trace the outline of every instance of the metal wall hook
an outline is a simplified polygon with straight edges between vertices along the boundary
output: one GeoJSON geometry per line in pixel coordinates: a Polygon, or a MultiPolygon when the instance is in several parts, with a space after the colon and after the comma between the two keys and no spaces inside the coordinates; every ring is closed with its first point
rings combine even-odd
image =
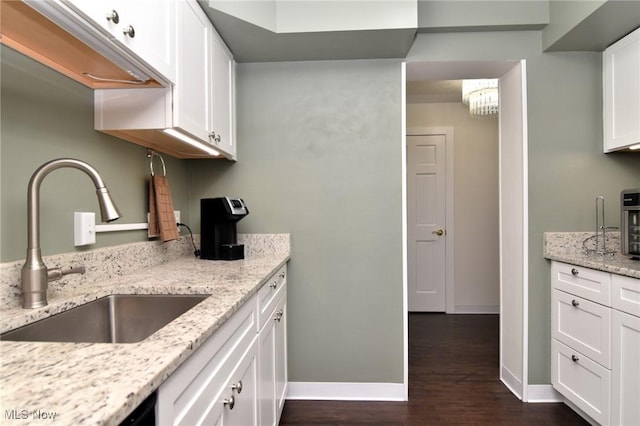
{"type": "Polygon", "coordinates": [[[150,168],[151,176],[155,176],[154,171],[153,164],[153,160],[156,155],[161,160],[163,172],[163,176],[166,176],[166,166],[163,158],[160,154],[153,150],[149,149],[148,148],[147,155],[148,159],[149,157],[150,164],[149,162],[150,168]]]}

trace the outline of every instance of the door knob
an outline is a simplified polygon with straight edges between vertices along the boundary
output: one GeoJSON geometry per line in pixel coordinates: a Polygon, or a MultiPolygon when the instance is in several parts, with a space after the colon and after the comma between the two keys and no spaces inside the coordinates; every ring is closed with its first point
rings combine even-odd
{"type": "Polygon", "coordinates": [[[438,236],[441,236],[445,234],[445,231],[441,229],[439,229],[432,232],[432,234],[434,234],[438,236]]]}

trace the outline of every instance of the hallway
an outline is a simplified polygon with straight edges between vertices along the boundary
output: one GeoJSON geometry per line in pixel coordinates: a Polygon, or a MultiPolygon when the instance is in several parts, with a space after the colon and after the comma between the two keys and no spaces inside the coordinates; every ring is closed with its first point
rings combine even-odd
{"type": "Polygon", "coordinates": [[[519,401],[498,379],[499,349],[499,317],[495,315],[452,315],[429,313],[411,313],[409,317],[409,402],[300,401],[287,401],[280,422],[281,426],[294,425],[424,425],[589,425],[585,421],[562,403],[526,404],[519,401]]]}

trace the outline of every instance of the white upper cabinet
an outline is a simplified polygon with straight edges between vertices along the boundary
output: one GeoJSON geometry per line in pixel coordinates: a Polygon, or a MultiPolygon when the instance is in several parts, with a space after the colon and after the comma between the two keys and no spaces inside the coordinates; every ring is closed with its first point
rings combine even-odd
{"type": "Polygon", "coordinates": [[[215,30],[213,30],[212,57],[213,62],[212,67],[211,105],[212,117],[212,129],[214,142],[218,148],[226,152],[236,153],[235,140],[235,62],[231,53],[215,30]]]}
{"type": "Polygon", "coordinates": [[[173,92],[174,99],[173,104],[174,125],[183,129],[198,139],[207,140],[211,131],[212,122],[212,114],[210,105],[211,79],[212,26],[208,19],[195,2],[183,2],[178,9],[178,22],[176,76],[176,85],[173,92]]]}
{"type": "Polygon", "coordinates": [[[640,142],[640,28],[609,47],[603,52],[603,66],[604,70],[603,83],[604,127],[604,152],[610,152],[627,148],[640,142]]]}
{"type": "Polygon", "coordinates": [[[235,63],[232,55],[196,1],[185,0],[177,2],[175,37],[176,60],[174,64],[175,86],[168,88],[95,90],[95,129],[179,158],[195,158],[212,157],[220,154],[229,159],[236,160],[235,129],[235,63]]]}
{"type": "Polygon", "coordinates": [[[64,27],[71,25],[78,38],[82,41],[85,34],[93,32],[102,32],[107,40],[125,51],[129,52],[156,71],[154,77],[159,76],[162,82],[170,84],[174,82],[176,0],[138,0],[134,1],[118,0],[47,0],[38,2],[30,0],[30,4],[35,6],[48,17],[64,27]]]}
{"type": "Polygon", "coordinates": [[[174,125],[183,129],[199,139],[209,142],[217,149],[230,156],[235,157],[235,62],[231,53],[197,3],[188,1],[180,4],[178,16],[177,61],[177,77],[174,89],[174,125]]]}

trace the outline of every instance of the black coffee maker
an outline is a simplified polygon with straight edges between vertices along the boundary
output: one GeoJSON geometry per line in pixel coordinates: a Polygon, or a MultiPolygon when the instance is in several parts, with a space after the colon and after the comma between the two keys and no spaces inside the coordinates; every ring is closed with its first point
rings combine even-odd
{"type": "Polygon", "coordinates": [[[211,198],[201,199],[201,251],[200,255],[201,259],[218,260],[235,260],[244,258],[244,245],[237,243],[237,233],[236,224],[249,213],[247,206],[241,198],[220,197],[216,198],[211,198]]]}

